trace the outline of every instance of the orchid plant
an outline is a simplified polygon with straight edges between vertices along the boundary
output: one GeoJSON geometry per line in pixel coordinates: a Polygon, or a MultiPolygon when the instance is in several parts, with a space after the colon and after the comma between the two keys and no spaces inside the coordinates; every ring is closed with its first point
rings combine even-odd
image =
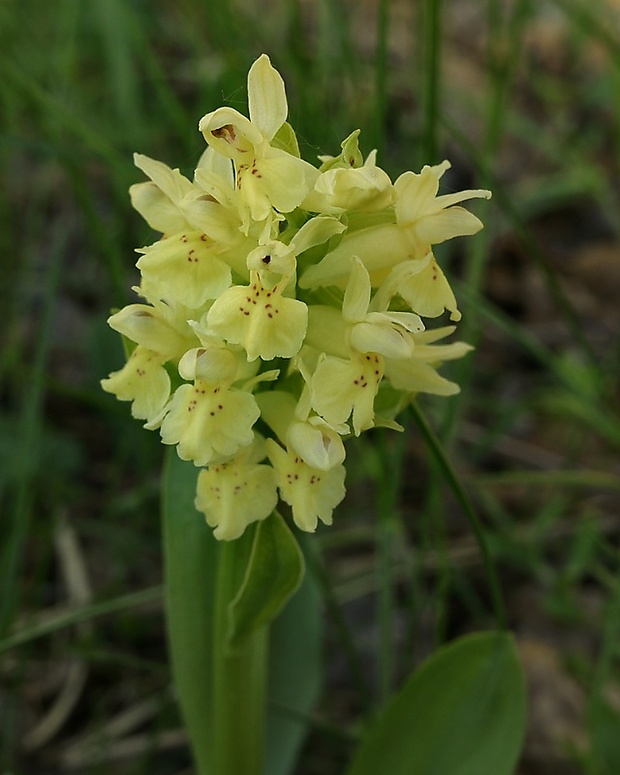
{"type": "Polygon", "coordinates": [[[102,381],[102,389],[131,404],[132,415],[160,435],[185,464],[170,462],[168,477],[186,477],[194,506],[205,520],[165,524],[169,633],[179,697],[201,775],[263,773],[266,635],[270,623],[297,589],[303,575],[303,557],[287,522],[277,509],[281,501],[297,529],[314,533],[319,522],[329,525],[345,494],[345,443],[378,426],[403,431],[395,417],[419,393],[453,396],[460,388],[438,372],[442,362],[463,357],[472,348],[463,342],[446,343],[461,316],[455,296],[434,254],[433,246],[455,237],[475,234],[483,225],[461,202],[491,195],[480,189],[438,195],[441,178],[451,165],[447,162],[403,174],[394,182],[378,165],[375,150],[364,159],[358,145],[359,130],[346,137],[337,156],[319,156],[319,167],[302,159],[290,124],[284,82],[265,54],[253,63],[248,76],[249,118],[227,106],[206,114],[198,124],[207,145],[191,180],[160,162],[137,153],[134,163],[149,179],[130,188],[132,205],[161,237],[139,251],[140,301],[113,313],[108,324],[123,336],[128,352],[127,364],[102,381]],[[182,614],[200,582],[210,599],[196,615],[208,631],[205,649],[196,648],[189,630],[202,625],[182,614]],[[211,570],[201,569],[195,542],[204,544],[211,570]],[[452,324],[429,325],[447,314],[452,324]],[[234,738],[243,735],[245,754],[234,738]]]}

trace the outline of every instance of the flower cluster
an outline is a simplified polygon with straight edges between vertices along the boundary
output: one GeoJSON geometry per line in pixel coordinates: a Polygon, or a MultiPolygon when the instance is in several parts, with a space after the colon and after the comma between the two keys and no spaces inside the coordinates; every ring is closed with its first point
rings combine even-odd
{"type": "Polygon", "coordinates": [[[196,502],[218,539],[237,539],[249,523],[268,517],[280,498],[291,506],[294,521],[302,530],[315,531],[319,519],[328,525],[345,492],[344,439],[378,425],[400,428],[393,418],[416,392],[453,395],[459,388],[436,371],[441,362],[463,356],[470,348],[465,343],[440,343],[455,326],[427,329],[422,318],[437,318],[447,311],[452,322],[460,319],[455,297],[433,254],[432,246],[456,236],[475,234],[483,224],[457,203],[491,195],[484,189],[438,195],[439,182],[449,162],[402,174],[394,183],[377,164],[374,150],[364,161],[358,147],[358,130],[343,141],[340,155],[320,157],[319,168],[301,159],[294,132],[286,120],[288,111],[284,82],[265,54],[252,65],[248,77],[249,118],[226,106],[204,116],[198,126],[208,144],[192,179],[146,156],[135,155],[135,163],[150,180],[130,187],[131,203],[162,238],[139,251],[140,286],[134,289],[144,302],[129,305],[111,316],[108,324],[135,345],[125,366],[102,381],[103,389],[132,404],[132,414],[150,429],[159,429],[163,443],[176,446],[179,457],[199,467],[196,502]]]}

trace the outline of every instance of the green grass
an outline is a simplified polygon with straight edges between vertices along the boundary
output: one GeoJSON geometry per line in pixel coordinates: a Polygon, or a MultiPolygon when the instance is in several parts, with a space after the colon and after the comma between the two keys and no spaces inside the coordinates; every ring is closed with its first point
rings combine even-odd
{"type": "MultiPolygon", "coordinates": [[[[0,162],[3,184],[0,200],[0,295],[2,318],[0,362],[0,615],[1,769],[167,774],[189,767],[188,751],[173,737],[181,722],[168,694],[169,674],[158,588],[161,582],[158,481],[162,450],[157,437],[130,419],[128,407],[102,393],[97,381],[122,363],[122,347],[105,323],[110,309],[130,302],[136,249],[154,237],[130,206],[126,188],[141,178],[130,159],[136,150],[190,173],[205,146],[196,126],[202,115],[224,103],[245,111],[245,77],[253,59],[265,50],[286,80],[291,119],[306,158],[338,153],[340,140],[359,127],[363,151],[379,148],[379,162],[393,175],[450,157],[454,167],[447,188],[490,187],[495,198],[472,206],[487,226],[477,238],[440,251],[465,313],[459,337],[476,344],[476,352],[450,370],[463,392],[450,401],[422,398],[402,437],[373,434],[348,447],[348,497],[332,528],[318,531],[316,564],[330,624],[329,651],[333,676],[316,716],[302,774],[338,772],[362,719],[376,712],[413,664],[446,638],[506,620],[523,640],[551,649],[562,669],[557,678],[584,696],[580,728],[591,746],[574,752],[568,772],[609,775],[620,771],[620,754],[612,731],[620,722],[612,691],[620,678],[618,629],[620,619],[618,481],[620,443],[618,313],[620,237],[620,37],[610,4],[572,0],[464,3],[459,14],[451,3],[378,0],[373,6],[331,1],[262,3],[59,0],[55,3],[0,2],[0,162]],[[49,712],[76,663],[84,666],[85,682],[57,729],[33,750],[23,750],[24,737],[49,712]],[[88,602],[74,603],[66,559],[54,543],[64,519],[71,525],[92,592],[88,602]],[[149,696],[157,699],[146,716],[109,731],[109,724],[149,696]],[[134,741],[135,753],[115,759],[121,745],[134,741]]],[[[524,760],[523,775],[544,766],[532,748],[524,760]]]]}

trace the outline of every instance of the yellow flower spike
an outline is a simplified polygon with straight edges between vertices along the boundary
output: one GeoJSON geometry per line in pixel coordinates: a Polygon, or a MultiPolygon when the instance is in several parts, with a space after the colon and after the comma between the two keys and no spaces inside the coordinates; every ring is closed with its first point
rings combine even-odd
{"type": "Polygon", "coordinates": [[[103,390],[116,396],[119,401],[132,401],[131,416],[151,423],[160,415],[169,397],[171,385],[169,376],[162,364],[162,357],[156,353],[142,346],[138,345],[134,350],[122,370],[112,372],[108,378],[101,380],[103,390]]]}
{"type": "Polygon", "coordinates": [[[133,205],[163,237],[139,251],[140,286],[134,289],[147,303],[130,305],[110,317],[108,324],[138,345],[123,368],[102,381],[103,389],[132,404],[132,414],[160,431],[163,444],[176,445],[179,456],[202,467],[195,501],[219,540],[239,538],[249,523],[266,518],[276,506],[278,495],[291,506],[294,521],[303,530],[314,531],[320,521],[330,525],[333,511],[345,495],[345,439],[378,425],[401,430],[394,418],[418,391],[450,396],[460,389],[437,372],[444,361],[464,356],[471,347],[461,342],[441,343],[454,327],[425,330],[422,318],[435,318],[448,311],[453,321],[460,318],[456,299],[432,252],[432,246],[457,236],[475,234],[483,224],[460,204],[466,200],[490,197],[489,191],[475,189],[439,195],[440,180],[451,165],[447,162],[402,174],[394,184],[377,162],[376,150],[362,157],[357,129],[343,141],[339,156],[322,156],[320,169],[302,160],[293,128],[287,123],[288,105],[284,81],[265,54],[256,60],[248,72],[248,117],[228,106],[207,113],[198,124],[207,144],[191,180],[162,163],[136,153],[135,162],[150,180],[130,187],[133,205]],[[176,366],[184,383],[172,393],[169,370],[176,366]],[[260,417],[271,438],[261,439],[253,428],[260,417]]]}
{"type": "Polygon", "coordinates": [[[267,518],[274,510],[278,501],[275,470],[271,467],[261,463],[266,454],[264,439],[257,435],[251,444],[244,448],[230,461],[217,465],[213,465],[199,473],[195,503],[197,509],[205,514],[207,523],[214,528],[214,538],[221,540],[233,540],[241,536],[247,526],[253,522],[267,518]]]}

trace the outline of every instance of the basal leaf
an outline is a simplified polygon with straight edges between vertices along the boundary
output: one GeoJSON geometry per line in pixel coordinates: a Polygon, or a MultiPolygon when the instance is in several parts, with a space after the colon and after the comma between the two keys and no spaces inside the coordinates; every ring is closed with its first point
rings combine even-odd
{"type": "Polygon", "coordinates": [[[524,684],[512,637],[505,633],[491,632],[466,636],[438,650],[409,680],[365,737],[346,775],[376,775],[384,772],[390,775],[511,775],[516,765],[523,739],[526,717],[524,684]]]}

